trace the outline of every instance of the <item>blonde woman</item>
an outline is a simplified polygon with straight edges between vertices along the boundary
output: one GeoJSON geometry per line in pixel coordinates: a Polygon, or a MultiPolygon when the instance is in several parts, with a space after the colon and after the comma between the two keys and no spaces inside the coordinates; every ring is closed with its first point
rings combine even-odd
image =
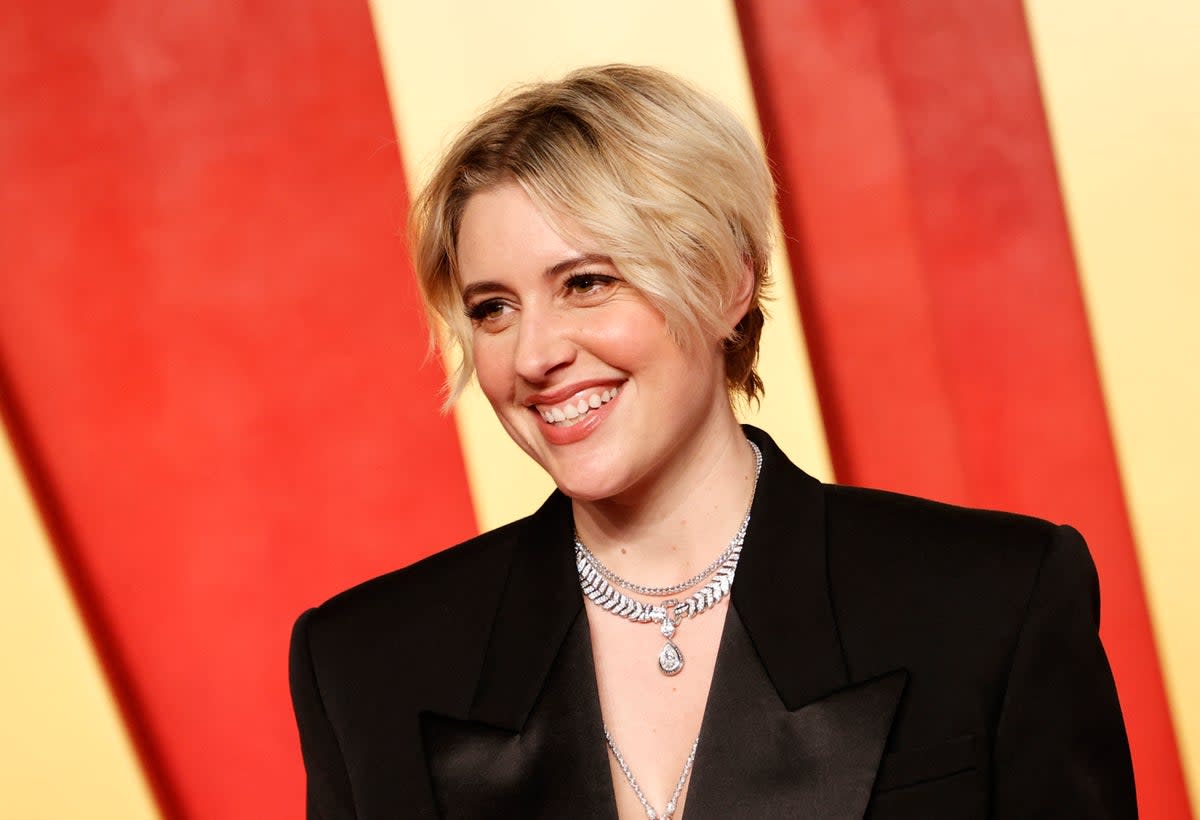
{"type": "Polygon", "coordinates": [[[299,618],[292,644],[291,682],[309,782],[311,818],[928,818],[1135,817],[1127,741],[1108,664],[1097,636],[1096,572],[1075,530],[1016,515],[963,509],[883,492],[823,485],[792,464],[765,432],[737,423],[734,402],[755,400],[763,388],[755,367],[763,319],[774,189],[765,161],[743,128],[724,107],[670,75],[644,68],[607,65],[523,89],[495,104],[464,130],[414,204],[410,233],[426,304],[464,354],[451,383],[451,401],[474,375],[508,433],[559,488],[533,515],[342,594],[299,618]]]}

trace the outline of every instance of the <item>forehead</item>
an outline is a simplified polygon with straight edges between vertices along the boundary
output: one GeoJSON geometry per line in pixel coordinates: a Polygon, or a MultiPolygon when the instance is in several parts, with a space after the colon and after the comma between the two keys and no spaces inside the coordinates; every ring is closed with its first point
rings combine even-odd
{"type": "Polygon", "coordinates": [[[541,272],[564,259],[580,255],[581,251],[558,234],[525,191],[513,182],[475,193],[467,201],[460,223],[456,247],[459,279],[464,286],[478,280],[541,272]]]}

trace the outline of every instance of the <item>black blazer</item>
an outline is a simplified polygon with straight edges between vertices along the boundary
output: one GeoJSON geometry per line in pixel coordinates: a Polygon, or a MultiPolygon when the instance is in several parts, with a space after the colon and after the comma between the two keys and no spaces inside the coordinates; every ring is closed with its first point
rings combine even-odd
{"type": "MultiPolygon", "coordinates": [[[[686,806],[686,818],[1134,818],[1136,814],[1130,757],[1111,673],[1097,633],[1098,598],[1096,573],[1082,538],[1072,529],[1017,515],[965,509],[883,492],[821,484],[797,469],[763,432],[746,428],[763,452],[763,468],[715,669],[686,806]]],[[[300,616],[292,637],[290,678],[308,780],[309,818],[616,818],[585,613],[574,567],[570,501],[557,492],[533,515],[351,590],[300,616]]]]}

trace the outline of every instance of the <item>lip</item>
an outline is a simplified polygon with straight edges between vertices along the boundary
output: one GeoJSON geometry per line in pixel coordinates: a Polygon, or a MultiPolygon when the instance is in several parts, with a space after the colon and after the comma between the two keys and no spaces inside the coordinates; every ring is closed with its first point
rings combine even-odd
{"type": "MultiPolygon", "coordinates": [[[[612,411],[613,406],[626,394],[622,389],[618,395],[602,406],[589,411],[581,422],[566,427],[548,423],[543,419],[535,406],[530,405],[528,409],[534,415],[537,427],[546,441],[553,445],[566,445],[580,441],[590,436],[612,411]]],[[[572,388],[573,392],[562,394],[558,401],[569,398],[576,392],[597,386],[611,384],[611,379],[572,388]]],[[[552,403],[544,400],[538,403],[552,403]]],[[[560,395],[557,393],[544,395],[560,395]]]]}
{"type": "Polygon", "coordinates": [[[583,392],[598,387],[619,387],[627,380],[623,378],[609,378],[605,379],[595,379],[576,382],[551,391],[529,395],[520,402],[527,407],[532,409],[536,405],[554,405],[583,392]]]}

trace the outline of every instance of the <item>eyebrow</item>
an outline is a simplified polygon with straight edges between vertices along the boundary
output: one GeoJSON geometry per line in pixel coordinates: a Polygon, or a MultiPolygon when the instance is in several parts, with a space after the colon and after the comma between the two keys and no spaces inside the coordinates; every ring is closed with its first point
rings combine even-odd
{"type": "MultiPolygon", "coordinates": [[[[566,272],[577,268],[595,264],[601,264],[612,265],[612,258],[606,255],[591,253],[570,257],[546,268],[542,275],[547,279],[554,279],[566,272]]],[[[472,299],[482,294],[506,290],[506,286],[499,282],[492,280],[473,283],[462,290],[462,299],[465,304],[469,303],[472,299]]]]}
{"type": "Polygon", "coordinates": [[[594,264],[611,264],[613,260],[605,254],[584,254],[566,259],[547,268],[544,273],[545,278],[554,278],[565,272],[576,268],[594,264]]]}

